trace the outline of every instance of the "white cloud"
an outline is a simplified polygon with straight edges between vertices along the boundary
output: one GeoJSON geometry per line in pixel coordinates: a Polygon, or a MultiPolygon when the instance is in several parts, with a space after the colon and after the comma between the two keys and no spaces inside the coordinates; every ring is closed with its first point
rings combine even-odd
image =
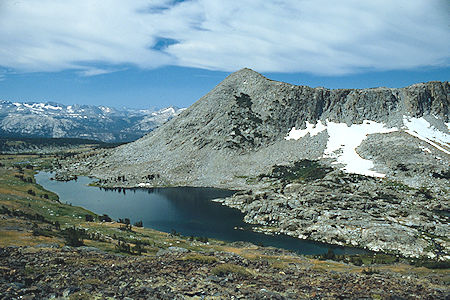
{"type": "Polygon", "coordinates": [[[86,76],[86,77],[100,75],[116,72],[118,70],[110,69],[90,68],[90,69],[83,70],[78,72],[79,75],[86,76]]]}
{"type": "Polygon", "coordinates": [[[155,68],[166,65],[176,65],[228,71],[249,67],[262,72],[308,72],[318,74],[343,74],[356,72],[361,69],[376,70],[405,69],[423,66],[449,66],[450,32],[448,13],[450,6],[445,0],[375,0],[369,1],[347,0],[275,0],[269,1],[247,0],[232,1],[214,0],[192,0],[174,4],[169,0],[101,0],[67,0],[63,1],[43,0],[4,0],[0,5],[0,66],[21,71],[57,71],[67,69],[77,69],[83,76],[102,74],[121,65],[128,64],[144,68],[155,68]],[[178,41],[160,50],[153,49],[159,38],[172,39],[178,41]]]}

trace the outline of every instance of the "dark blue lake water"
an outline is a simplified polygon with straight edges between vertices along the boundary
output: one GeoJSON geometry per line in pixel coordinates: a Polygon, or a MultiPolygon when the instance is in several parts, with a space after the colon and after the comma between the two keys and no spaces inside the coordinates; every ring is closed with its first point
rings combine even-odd
{"type": "Polygon", "coordinates": [[[311,241],[306,241],[283,235],[269,235],[253,232],[250,225],[243,222],[243,214],[238,210],[227,207],[210,200],[233,195],[232,191],[210,188],[195,188],[187,187],[142,189],[108,190],[88,186],[92,179],[85,177],[79,177],[77,181],[62,182],[50,180],[52,174],[45,172],[40,172],[36,176],[36,181],[46,189],[58,194],[61,202],[83,207],[97,214],[107,214],[114,219],[129,218],[132,223],[142,220],[145,227],[167,232],[174,230],[186,236],[203,236],[228,241],[247,241],[258,245],[271,246],[290,250],[306,255],[326,253],[330,247],[337,254],[348,254],[363,253],[363,250],[346,247],[339,247],[311,241]]]}

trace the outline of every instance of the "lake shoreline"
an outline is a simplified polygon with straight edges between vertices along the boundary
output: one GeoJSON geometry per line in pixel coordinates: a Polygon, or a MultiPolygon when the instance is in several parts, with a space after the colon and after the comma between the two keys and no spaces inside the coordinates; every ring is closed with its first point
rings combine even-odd
{"type": "MultiPolygon", "coordinates": [[[[338,254],[364,254],[369,252],[359,248],[329,244],[311,240],[303,240],[281,234],[271,234],[268,232],[260,232],[254,231],[259,229],[243,221],[243,214],[237,210],[216,202],[218,198],[221,199],[232,196],[235,192],[229,190],[210,188],[177,187],[163,188],[154,188],[150,189],[140,187],[127,189],[119,187],[113,188],[108,188],[89,186],[92,192],[94,191],[97,198],[101,195],[98,191],[107,193],[110,198],[115,196],[122,199],[115,202],[120,204],[120,201],[127,201],[126,203],[131,204],[130,199],[124,199],[127,197],[132,197],[135,195],[159,193],[173,193],[177,194],[180,189],[189,191],[204,190],[219,191],[225,193],[220,197],[211,197],[204,201],[195,201],[192,206],[199,205],[208,205],[209,208],[213,207],[214,217],[221,218],[221,212],[226,212],[226,215],[233,219],[227,219],[228,223],[234,221],[234,224],[229,224],[229,228],[224,228],[220,225],[220,230],[227,230],[226,234],[219,234],[208,231],[205,232],[200,230],[194,231],[180,229],[179,224],[161,226],[161,222],[157,224],[143,221],[145,227],[146,227],[170,233],[174,231],[186,236],[205,236],[229,242],[241,241],[248,242],[259,245],[269,246],[281,248],[301,254],[310,255],[318,255],[327,253],[329,248],[338,254]]],[[[78,194],[82,191],[86,191],[88,185],[95,179],[82,176],[79,176],[76,182],[70,181],[49,181],[50,176],[49,173],[42,172],[36,176],[37,182],[46,188],[55,192],[56,185],[64,185],[69,186],[74,183],[83,185],[77,188],[78,194]],[[47,174],[44,179],[43,174],[47,174]]],[[[99,205],[92,206],[92,201],[80,203],[66,199],[67,195],[63,193],[60,197],[61,201],[79,205],[100,215],[108,212],[103,208],[101,211],[99,205]]],[[[111,212],[107,214],[116,219],[127,217],[133,222],[141,218],[134,216],[132,219],[130,215],[122,216],[111,212]]],[[[207,211],[201,214],[195,213],[194,216],[198,218],[204,218],[212,213],[207,211]]],[[[205,226],[217,226],[216,220],[208,220],[213,223],[206,222],[205,226]]],[[[182,208],[189,211],[191,208],[185,203],[182,208]]],[[[148,205],[148,203],[139,198],[141,205],[148,205]]],[[[171,201],[179,206],[181,202],[187,201],[171,201]]],[[[139,213],[143,210],[139,208],[139,213]]],[[[176,214],[180,214],[177,210],[176,214]]]]}

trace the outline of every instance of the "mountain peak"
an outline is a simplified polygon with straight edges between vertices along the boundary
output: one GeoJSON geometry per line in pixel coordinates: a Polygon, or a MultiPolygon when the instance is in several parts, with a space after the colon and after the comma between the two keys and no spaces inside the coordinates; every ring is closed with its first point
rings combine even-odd
{"type": "Polygon", "coordinates": [[[256,74],[261,75],[261,74],[257,72],[250,68],[244,67],[246,68],[243,68],[233,73],[236,74],[256,74]]]}
{"type": "Polygon", "coordinates": [[[245,80],[266,79],[263,75],[249,68],[243,68],[229,75],[225,80],[225,81],[230,80],[245,80]]]}

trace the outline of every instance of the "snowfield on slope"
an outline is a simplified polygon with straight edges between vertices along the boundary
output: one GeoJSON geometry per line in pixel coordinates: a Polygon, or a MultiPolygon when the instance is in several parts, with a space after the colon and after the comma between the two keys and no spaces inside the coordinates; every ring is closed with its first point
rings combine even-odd
{"type": "MultiPolygon", "coordinates": [[[[298,140],[308,135],[315,136],[321,132],[326,130],[329,136],[323,157],[335,159],[335,164],[341,164],[345,166],[340,170],[347,172],[376,177],[383,177],[386,175],[373,170],[374,164],[371,160],[364,159],[356,152],[356,148],[366,139],[369,134],[384,133],[389,133],[399,131],[397,127],[387,128],[385,124],[372,121],[366,120],[361,124],[353,124],[349,126],[345,123],[337,123],[328,121],[324,124],[319,120],[316,125],[306,122],[306,129],[296,129],[294,126],[285,138],[287,140],[298,140]]],[[[404,125],[401,130],[421,140],[426,142],[444,153],[449,154],[450,142],[450,134],[438,130],[422,117],[416,118],[404,116],[403,121],[404,125]]]]}
{"type": "Polygon", "coordinates": [[[389,133],[399,130],[396,128],[386,128],[384,124],[373,121],[366,120],[361,124],[353,124],[349,126],[345,123],[337,123],[326,120],[326,126],[319,120],[315,126],[306,121],[306,129],[300,131],[293,127],[286,138],[288,140],[292,139],[297,140],[307,135],[314,136],[327,129],[328,137],[327,146],[324,152],[324,157],[336,158],[335,164],[341,164],[345,166],[341,170],[350,173],[355,173],[368,176],[383,177],[386,175],[372,170],[374,164],[371,160],[364,159],[356,153],[356,149],[369,134],[382,133],[389,133]]]}
{"type": "MultiPolygon", "coordinates": [[[[422,140],[426,142],[445,153],[450,155],[450,151],[447,149],[450,149],[450,134],[446,133],[440,131],[434,127],[426,120],[422,117],[418,118],[403,116],[403,123],[406,128],[405,132],[422,140]]],[[[448,129],[448,122],[447,124],[446,124],[448,129]]]]}

